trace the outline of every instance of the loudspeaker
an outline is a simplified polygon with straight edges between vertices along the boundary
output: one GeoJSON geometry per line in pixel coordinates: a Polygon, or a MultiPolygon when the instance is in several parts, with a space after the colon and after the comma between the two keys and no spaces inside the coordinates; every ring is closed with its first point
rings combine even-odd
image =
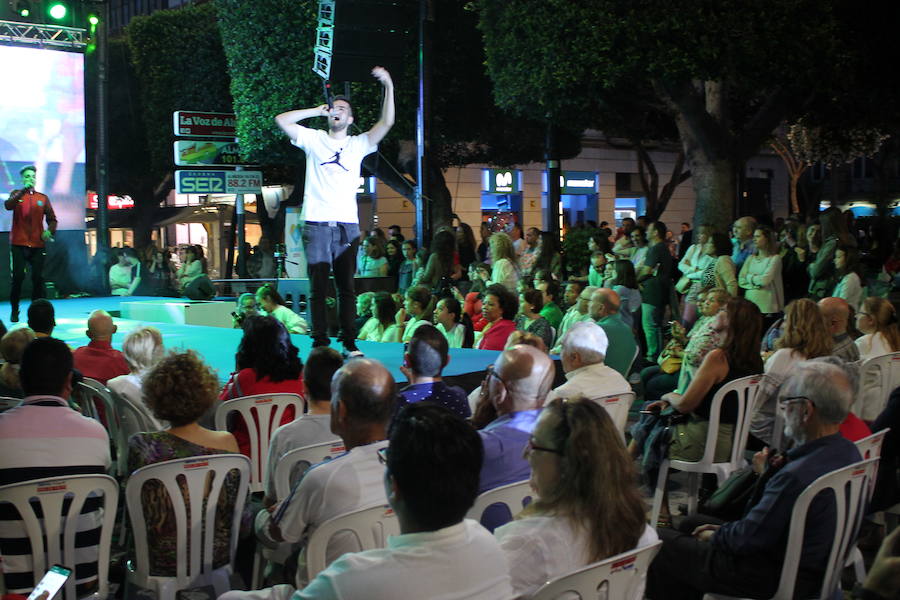
{"type": "Polygon", "coordinates": [[[377,65],[383,66],[396,76],[401,69],[403,56],[408,47],[417,12],[417,3],[410,0],[321,0],[319,4],[317,36],[313,70],[323,78],[334,81],[371,81],[371,68],[377,65]]]}

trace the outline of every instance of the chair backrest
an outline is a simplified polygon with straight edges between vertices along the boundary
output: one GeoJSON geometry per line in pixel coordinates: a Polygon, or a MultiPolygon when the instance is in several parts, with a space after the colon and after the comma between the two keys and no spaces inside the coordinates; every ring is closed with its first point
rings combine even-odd
{"type": "Polygon", "coordinates": [[[4,411],[19,405],[22,401],[22,398],[4,397],[0,397],[0,412],[4,411]]]}
{"type": "Polygon", "coordinates": [[[117,472],[119,477],[127,476],[128,442],[129,438],[135,433],[142,432],[153,432],[161,429],[157,421],[150,416],[145,407],[137,405],[124,396],[108,390],[117,408],[118,424],[118,438],[116,444],[119,451],[117,455],[117,472]]]}
{"type": "Polygon", "coordinates": [[[568,597],[574,593],[584,600],[601,597],[601,588],[606,586],[606,593],[604,597],[614,600],[630,600],[641,597],[647,571],[650,565],[662,546],[663,541],[658,541],[650,545],[614,556],[551,580],[538,589],[531,600],[555,600],[561,596],[568,597]]]}
{"type": "Polygon", "coordinates": [[[115,444],[119,438],[119,420],[117,407],[111,392],[105,385],[94,379],[85,377],[82,381],[77,383],[73,392],[85,415],[101,422],[107,430],[110,440],[115,444]],[[95,402],[99,402],[103,409],[104,414],[100,415],[96,409],[95,402]]]}
{"type": "Polygon", "coordinates": [[[870,435],[855,442],[863,460],[880,457],[882,445],[885,437],[890,430],[890,427],[870,435]]]}
{"type": "Polygon", "coordinates": [[[276,498],[280,500],[286,498],[292,488],[299,480],[302,475],[309,466],[328,460],[346,452],[345,446],[342,440],[332,441],[294,449],[284,454],[277,462],[274,475],[275,490],[276,498]]]}
{"type": "Polygon", "coordinates": [[[818,598],[831,598],[838,588],[843,567],[854,544],[871,495],[871,481],[875,476],[878,458],[871,458],[828,473],[813,481],[798,497],[792,510],[785,556],[778,588],[775,598],[793,598],[797,574],[801,557],[808,509],[814,498],[821,492],[832,495],[836,506],[835,533],[820,593],[818,598]]]}
{"type": "Polygon", "coordinates": [[[859,373],[859,386],[851,411],[864,420],[869,421],[874,420],[883,410],[892,391],[900,385],[900,351],[870,358],[862,362],[859,373]]]}
{"type": "Polygon", "coordinates": [[[626,379],[631,372],[641,352],[640,344],[636,344],[635,351],[632,360],[629,366],[628,371],[625,375],[626,379]]]}
{"type": "Polygon", "coordinates": [[[737,420],[735,424],[729,462],[735,470],[744,465],[744,453],[750,429],[751,418],[757,407],[757,389],[763,375],[759,374],[732,380],[721,387],[716,393],[711,403],[709,425],[704,454],[701,461],[713,465],[715,455],[722,404],[728,394],[734,392],[737,397],[736,402],[737,420]]]}
{"type": "Polygon", "coordinates": [[[310,582],[318,573],[326,568],[326,552],[329,541],[337,534],[345,531],[355,535],[361,551],[386,547],[387,536],[400,534],[399,520],[391,507],[386,504],[380,504],[335,517],[323,523],[310,534],[306,549],[307,573],[310,582]]]}
{"type": "Polygon", "coordinates": [[[624,392],[622,393],[589,398],[594,402],[601,405],[610,415],[617,429],[622,435],[624,441],[629,411],[635,399],[635,392],[624,392]]]}
{"type": "Polygon", "coordinates": [[[215,425],[218,430],[226,431],[228,414],[238,412],[243,418],[247,426],[250,444],[251,477],[250,486],[252,492],[263,491],[266,479],[267,463],[269,444],[272,434],[279,426],[285,410],[290,406],[294,406],[295,418],[299,418],[303,414],[304,400],[298,394],[279,393],[277,394],[261,394],[243,397],[223,402],[217,406],[215,414],[215,425]]]}
{"type": "Polygon", "coordinates": [[[486,509],[495,504],[503,504],[508,508],[510,515],[514,516],[528,504],[533,494],[529,480],[505,485],[481,493],[476,499],[472,507],[467,514],[467,518],[473,519],[480,522],[486,509]]]}
{"type": "MultiPolygon", "coordinates": [[[[76,563],[76,540],[79,524],[84,525],[84,518],[78,518],[88,501],[88,512],[93,512],[95,502],[100,531],[98,562],[98,579],[97,598],[105,598],[108,594],[108,574],[112,536],[116,515],[119,492],[118,482],[108,475],[74,475],[39,479],[0,487],[0,502],[10,502],[20,515],[30,543],[34,586],[51,566],[57,564],[73,567],[76,563]],[[102,516],[98,510],[102,504],[102,516]]],[[[65,600],[76,600],[76,577],[68,578],[64,588],[65,600]]]]}
{"type": "Polygon", "coordinates": [[[211,533],[216,523],[216,511],[225,480],[230,472],[237,471],[239,479],[231,523],[229,557],[233,565],[243,509],[248,491],[250,467],[248,458],[239,454],[221,454],[171,460],[142,467],[131,474],[125,489],[127,511],[132,523],[135,551],[135,572],[139,580],[146,580],[149,575],[149,550],[147,536],[147,528],[141,494],[144,483],[157,480],[165,489],[173,507],[176,525],[177,568],[176,579],[178,586],[185,587],[193,580],[213,570],[213,545],[214,537],[211,533]],[[190,504],[190,523],[179,480],[184,482],[190,504]],[[188,541],[190,545],[190,556],[188,556],[188,541]]]}

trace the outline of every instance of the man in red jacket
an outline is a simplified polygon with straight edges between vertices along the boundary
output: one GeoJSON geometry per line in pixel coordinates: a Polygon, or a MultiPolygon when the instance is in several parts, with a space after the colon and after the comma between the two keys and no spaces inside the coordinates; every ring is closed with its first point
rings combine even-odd
{"type": "Polygon", "coordinates": [[[20,170],[23,183],[22,189],[12,191],[5,203],[5,209],[14,211],[10,238],[10,250],[12,258],[12,282],[10,294],[11,312],[10,322],[19,322],[19,303],[22,283],[25,277],[26,263],[30,265],[32,280],[32,299],[43,298],[45,294],[42,275],[46,241],[52,241],[57,227],[57,220],[49,199],[46,195],[35,191],[36,167],[27,165],[20,170]],[[43,227],[43,222],[46,217],[47,231],[43,227]]]}

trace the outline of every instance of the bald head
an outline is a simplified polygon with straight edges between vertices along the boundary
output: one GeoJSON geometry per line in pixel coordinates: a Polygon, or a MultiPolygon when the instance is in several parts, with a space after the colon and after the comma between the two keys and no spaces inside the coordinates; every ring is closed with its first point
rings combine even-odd
{"type": "Polygon", "coordinates": [[[96,310],[91,313],[87,322],[88,327],[87,332],[87,336],[94,341],[109,341],[117,329],[113,322],[112,318],[106,311],[100,310],[96,310]]]}
{"type": "Polygon", "coordinates": [[[834,297],[828,297],[818,301],[818,306],[829,328],[830,333],[834,336],[846,333],[849,322],[850,314],[850,307],[845,299],[834,297]]]}
{"type": "Polygon", "coordinates": [[[741,241],[745,241],[751,239],[756,225],[756,220],[752,217],[746,216],[748,217],[741,217],[734,222],[733,229],[735,237],[741,241]]]}
{"type": "Polygon", "coordinates": [[[494,371],[503,383],[498,387],[496,382],[491,382],[492,396],[499,414],[536,409],[541,407],[551,387],[555,373],[555,366],[547,354],[531,346],[517,345],[501,353],[494,363],[494,371]]]}
{"type": "Polygon", "coordinates": [[[618,313],[621,302],[618,293],[611,289],[607,288],[599,288],[592,294],[589,310],[591,318],[595,320],[599,320],[608,316],[618,313]]]}
{"type": "Polygon", "coordinates": [[[395,383],[393,377],[381,363],[373,359],[358,358],[349,361],[334,374],[331,386],[331,399],[333,412],[339,404],[345,406],[344,421],[362,424],[386,424],[393,411],[395,399],[395,383]]]}

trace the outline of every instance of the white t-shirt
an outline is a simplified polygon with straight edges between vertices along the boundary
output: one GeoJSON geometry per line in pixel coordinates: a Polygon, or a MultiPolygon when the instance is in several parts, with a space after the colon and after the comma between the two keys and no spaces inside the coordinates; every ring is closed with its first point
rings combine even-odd
{"type": "Polygon", "coordinates": [[[861,361],[876,356],[888,354],[893,352],[888,341],[882,333],[875,333],[873,334],[867,334],[860,337],[855,342],[859,350],[861,361]]]}
{"type": "Polygon", "coordinates": [[[326,131],[299,127],[298,137],[292,143],[306,152],[306,175],[304,193],[304,200],[301,216],[301,221],[358,223],[358,212],[356,193],[359,183],[361,161],[367,155],[377,150],[377,145],[370,144],[366,133],[337,140],[330,137],[326,131]]]}
{"type": "Polygon", "coordinates": [[[341,439],[330,431],[330,414],[306,414],[300,418],[277,428],[270,439],[266,487],[266,495],[275,498],[275,471],[278,461],[288,452],[295,449],[331,441],[336,441],[341,439]]]}
{"type": "Polygon", "coordinates": [[[287,307],[279,304],[269,315],[282,323],[290,334],[306,334],[309,328],[305,319],[287,307]]]}
{"type": "MultiPolygon", "coordinates": [[[[509,564],[515,597],[529,597],[548,580],[573,571],[590,563],[587,531],[581,528],[573,528],[571,521],[565,517],[547,516],[533,516],[510,522],[497,529],[494,533],[509,564]]],[[[647,525],[639,539],[636,549],[647,546],[659,540],[656,531],[647,525]]],[[[643,589],[636,591],[634,599],[643,598],[643,589]]]]}

